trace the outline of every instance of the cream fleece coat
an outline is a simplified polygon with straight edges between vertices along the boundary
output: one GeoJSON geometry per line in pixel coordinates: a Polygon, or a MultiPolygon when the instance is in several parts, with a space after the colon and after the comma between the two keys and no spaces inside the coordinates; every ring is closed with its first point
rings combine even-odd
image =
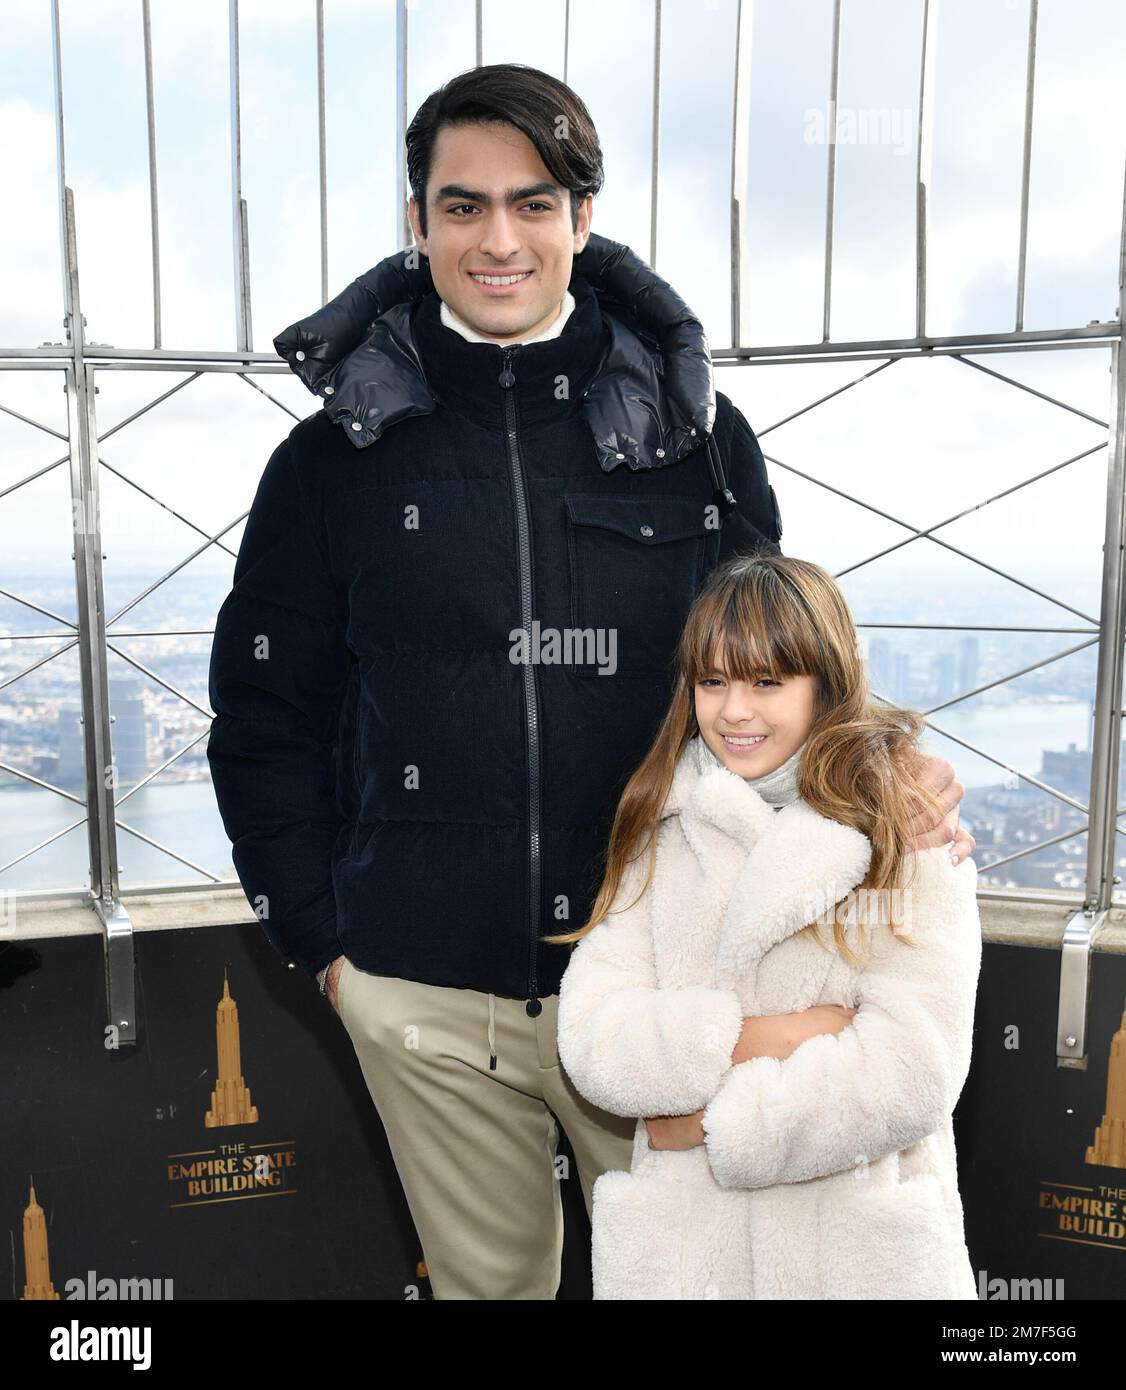
{"type": "MultiPolygon", "coordinates": [[[[908,947],[883,924],[873,895],[854,894],[847,941],[858,948],[857,920],[874,924],[866,934],[873,952],[859,969],[836,950],[829,925],[819,929],[828,950],[799,930],[859,886],[870,864],[871,844],[864,834],[820,815],[801,799],[776,811],[739,776],[713,761],[697,736],[686,746],[661,815],[654,882],[637,905],[599,924],[575,946],[561,985],[558,1015],[558,1056],[582,1095],[612,1114],[639,1117],[630,1170],[605,1172],[593,1187],[592,1250],[595,1299],[977,1299],[977,1288],[965,1241],[951,1116],[968,1074],[981,945],[974,860],[952,866],[945,846],[912,855],[896,905],[918,947],[908,947]],[[819,1003],[859,1009],[840,1034],[813,1036],[782,1061],[766,1056],[731,1065],[743,1017],[804,1010],[819,1003]],[[706,1143],[686,1150],[651,1150],[643,1118],[701,1110],[706,1143]]],[[[631,903],[643,881],[647,852],[630,866],[616,907],[631,903]]]]}

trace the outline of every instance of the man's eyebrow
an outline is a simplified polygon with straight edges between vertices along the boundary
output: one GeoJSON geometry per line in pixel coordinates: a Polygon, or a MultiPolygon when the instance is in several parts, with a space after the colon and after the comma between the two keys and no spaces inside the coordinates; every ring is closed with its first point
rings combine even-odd
{"type": "MultiPolygon", "coordinates": [[[[541,195],[561,196],[561,189],[551,181],[543,181],[521,188],[510,188],[505,191],[505,201],[514,202],[541,195]]],[[[490,196],[484,191],[474,190],[458,184],[445,184],[436,192],[435,201],[440,201],[454,197],[487,205],[491,202],[490,196]]]]}

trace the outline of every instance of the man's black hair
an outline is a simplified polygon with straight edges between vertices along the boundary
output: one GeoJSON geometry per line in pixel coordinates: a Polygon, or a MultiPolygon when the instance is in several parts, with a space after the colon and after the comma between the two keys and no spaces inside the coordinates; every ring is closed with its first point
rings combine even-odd
{"type": "Polygon", "coordinates": [[[555,181],[570,192],[572,229],[577,226],[578,203],[588,193],[597,195],[603,184],[603,159],[597,133],[587,107],[570,87],[545,72],[523,64],[494,64],[474,68],[459,74],[429,95],[417,110],[405,136],[408,178],[417,204],[422,235],[427,235],[426,192],[436,135],[442,127],[493,122],[508,122],[527,136],[555,181]]]}

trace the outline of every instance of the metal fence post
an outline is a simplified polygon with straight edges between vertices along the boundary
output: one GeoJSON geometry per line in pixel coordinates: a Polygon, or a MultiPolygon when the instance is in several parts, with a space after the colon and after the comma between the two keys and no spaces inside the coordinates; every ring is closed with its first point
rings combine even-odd
{"type": "Polygon", "coordinates": [[[112,748],[100,524],[94,365],[85,359],[72,189],[64,188],[64,225],[67,289],[67,331],[74,357],[66,372],[73,533],[78,625],[87,821],[92,899],[104,932],[107,1017],[117,1043],[136,1041],[132,924],[120,901],[115,809],[116,776],[112,748]]]}

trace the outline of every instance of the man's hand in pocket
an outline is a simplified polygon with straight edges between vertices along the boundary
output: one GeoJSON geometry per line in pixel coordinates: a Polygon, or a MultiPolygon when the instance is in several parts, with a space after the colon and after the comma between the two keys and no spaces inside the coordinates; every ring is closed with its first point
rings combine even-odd
{"type": "Polygon", "coordinates": [[[338,986],[340,974],[346,957],[342,955],[331,962],[328,967],[325,985],[325,995],[332,1007],[339,1015],[338,998],[338,986]]]}

